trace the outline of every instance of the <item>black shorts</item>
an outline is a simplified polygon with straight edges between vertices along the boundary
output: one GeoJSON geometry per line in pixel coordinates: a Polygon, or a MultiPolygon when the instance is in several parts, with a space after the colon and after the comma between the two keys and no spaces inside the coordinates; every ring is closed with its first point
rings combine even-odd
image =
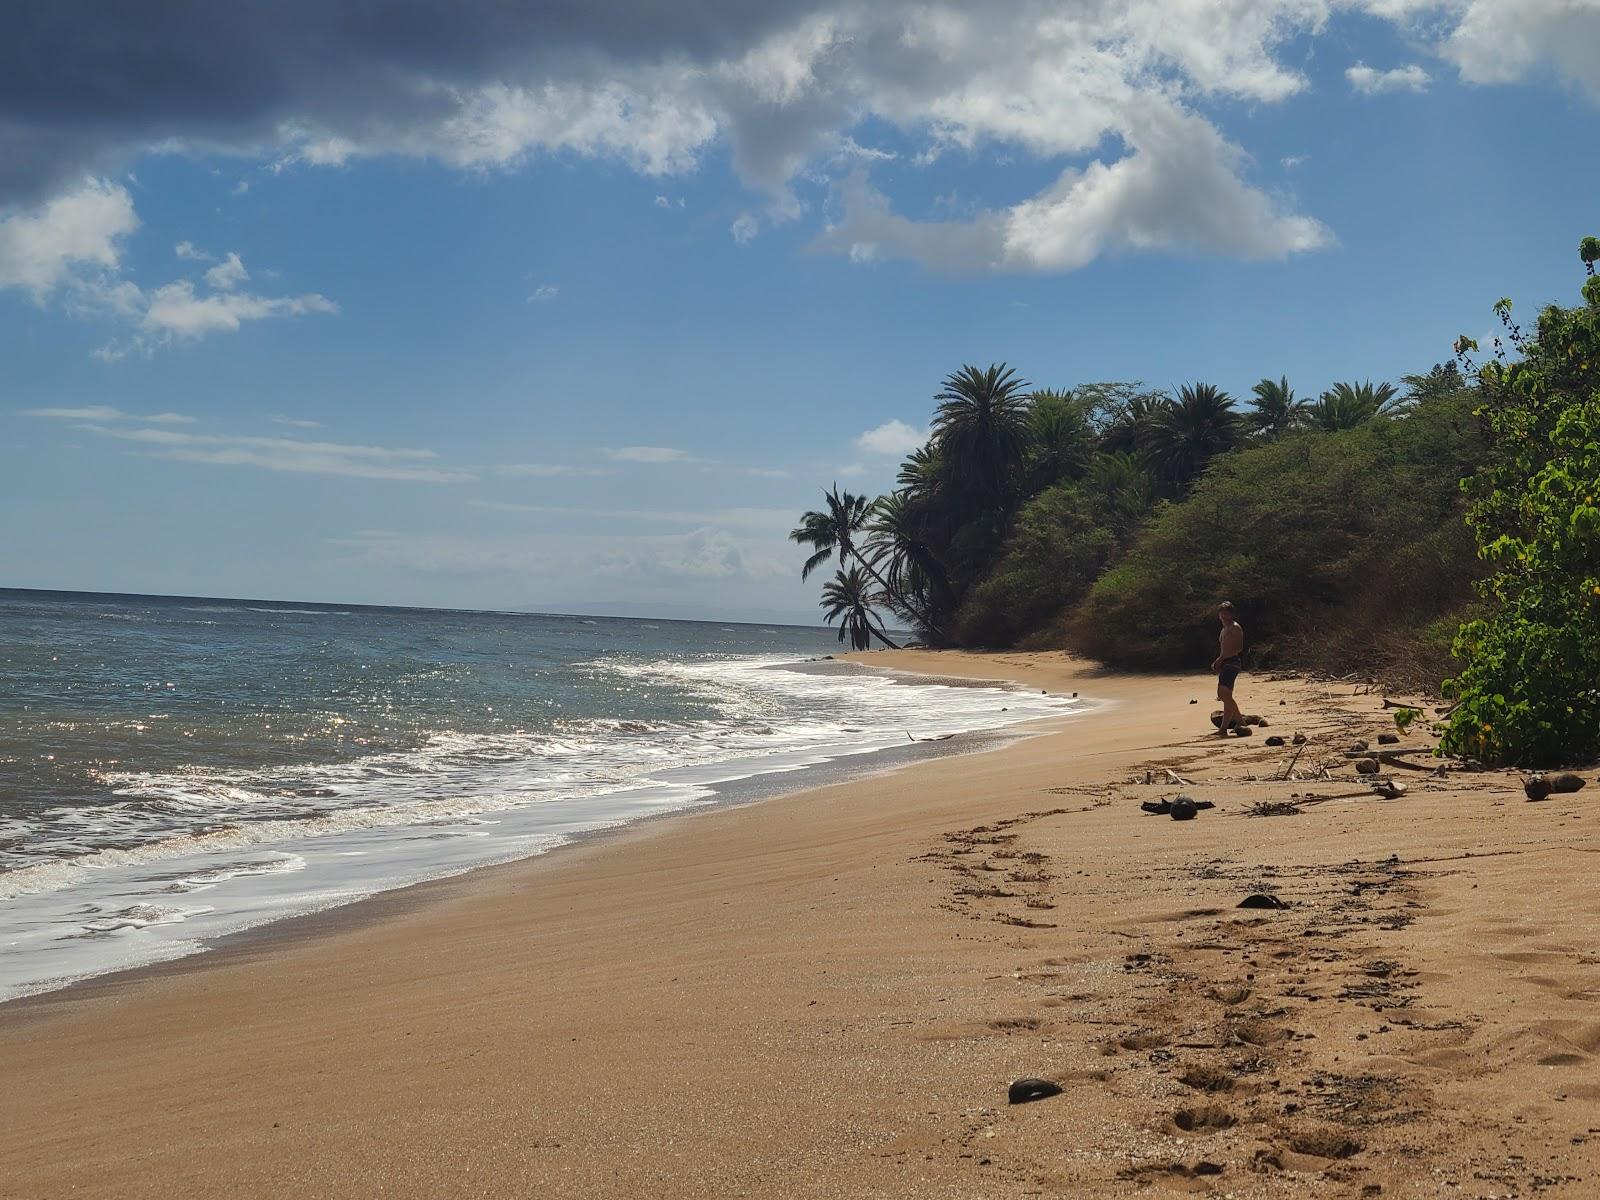
{"type": "Polygon", "coordinates": [[[1233,657],[1223,661],[1218,670],[1218,678],[1219,686],[1231,690],[1242,668],[1242,663],[1239,657],[1233,657]]]}

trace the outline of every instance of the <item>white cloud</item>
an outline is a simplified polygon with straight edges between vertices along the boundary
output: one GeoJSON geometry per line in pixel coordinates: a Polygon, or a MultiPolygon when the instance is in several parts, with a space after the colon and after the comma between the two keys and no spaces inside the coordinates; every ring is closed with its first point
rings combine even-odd
{"type": "MultiPolygon", "coordinates": [[[[35,210],[15,213],[0,220],[0,288],[24,289],[40,306],[58,303],[69,315],[83,319],[110,319],[134,324],[136,332],[128,341],[112,341],[94,353],[109,362],[137,351],[145,352],[176,339],[194,339],[211,333],[236,331],[246,321],[305,314],[338,312],[336,304],[319,294],[270,298],[232,290],[249,277],[237,253],[204,272],[213,294],[199,295],[192,281],[183,278],[148,291],[121,274],[123,240],[140,226],[127,189],[101,180],[89,180],[35,210]]],[[[174,253],[186,262],[210,259],[188,242],[178,242],[174,253]]]]}
{"type": "Polygon", "coordinates": [[[730,233],[736,243],[743,245],[751,241],[759,231],[759,224],[756,218],[748,213],[742,213],[734,219],[730,226],[730,233]]]}
{"type": "Polygon", "coordinates": [[[925,428],[918,428],[898,419],[894,419],[861,434],[855,441],[856,448],[867,454],[898,457],[907,454],[921,446],[927,441],[930,432],[925,428]]]}
{"type": "Polygon", "coordinates": [[[544,303],[555,299],[559,294],[559,286],[552,284],[541,284],[527,298],[529,303],[544,303]]]}
{"type": "Polygon", "coordinates": [[[223,261],[205,272],[204,277],[207,284],[214,289],[230,292],[249,279],[249,275],[237,253],[229,252],[223,261]]]}
{"type": "Polygon", "coordinates": [[[651,446],[631,446],[606,450],[607,456],[615,461],[652,464],[691,463],[701,461],[680,449],[651,446]]]}
{"type": "Polygon", "coordinates": [[[157,457],[182,462],[251,467],[281,472],[434,483],[471,482],[475,476],[436,465],[437,455],[431,450],[307,441],[287,438],[192,433],[158,428],[88,423],[78,427],[100,437],[136,444],[157,457]]]}
{"type": "Polygon", "coordinates": [[[835,472],[838,477],[849,479],[860,478],[866,474],[866,466],[858,461],[839,466],[835,472]]]}
{"type": "Polygon", "coordinates": [[[1443,6],[1460,17],[1436,49],[1457,67],[1464,81],[1480,84],[1507,84],[1523,81],[1552,68],[1558,76],[1583,87],[1596,99],[1600,97],[1600,3],[1590,0],[1457,0],[1443,6]]]}
{"type": "Polygon", "coordinates": [[[139,227],[130,194],[122,186],[91,178],[32,212],[17,212],[0,220],[0,287],[25,289],[40,305],[64,287],[114,272],[120,264],[121,241],[139,227]]]}
{"type": "Polygon", "coordinates": [[[722,528],[705,527],[667,534],[589,535],[557,533],[506,537],[461,537],[367,530],[331,542],[352,552],[349,565],[366,569],[400,569],[433,574],[466,575],[503,574],[543,576],[559,580],[600,578],[640,584],[664,583],[679,584],[689,580],[746,581],[789,578],[794,564],[781,538],[774,535],[759,539],[742,537],[722,528]]]}
{"type": "Polygon", "coordinates": [[[268,420],[273,424],[287,427],[305,429],[315,429],[323,427],[321,422],[308,419],[291,417],[283,415],[271,415],[268,420]]]}
{"type": "Polygon", "coordinates": [[[494,500],[472,499],[467,502],[472,507],[498,512],[592,518],[617,521],[736,527],[787,531],[795,524],[795,512],[790,509],[747,507],[733,507],[709,511],[676,511],[660,509],[602,509],[566,506],[538,505],[494,500]]]}
{"type": "Polygon", "coordinates": [[[1421,92],[1427,90],[1432,79],[1421,66],[1415,64],[1383,71],[1359,63],[1346,70],[1345,75],[1354,90],[1367,96],[1396,91],[1421,92]]]}
{"type": "Polygon", "coordinates": [[[1205,121],[1164,104],[1152,104],[1125,136],[1133,152],[1108,164],[1100,161],[1065,171],[1055,183],[1033,197],[1006,209],[991,210],[962,221],[915,221],[891,212],[888,202],[859,172],[843,186],[843,217],[817,240],[816,246],[858,259],[907,258],[942,271],[1062,272],[1076,270],[1108,253],[1157,250],[1225,254],[1244,259],[1271,259],[1323,248],[1334,241],[1331,232],[1317,220],[1284,212],[1266,194],[1247,185],[1237,174],[1245,155],[1205,121]]]}
{"type": "Polygon", "coordinates": [[[155,289],[147,295],[147,303],[140,324],[143,331],[161,341],[169,339],[194,339],[218,332],[235,332],[247,321],[313,314],[333,314],[338,312],[337,304],[318,294],[272,298],[246,293],[230,292],[205,295],[197,294],[193,284],[185,279],[155,289]]]}
{"type": "Polygon", "coordinates": [[[683,209],[685,206],[685,200],[681,197],[674,199],[664,194],[657,194],[654,199],[654,203],[656,207],[664,209],[683,209]]]}
{"type": "Polygon", "coordinates": [[[1280,159],[1280,164],[1285,171],[1291,171],[1302,165],[1309,160],[1309,155],[1294,155],[1292,156],[1286,156],[1280,159]]]}
{"type": "Polygon", "coordinates": [[[567,464],[529,463],[498,464],[487,469],[497,473],[514,477],[561,477],[599,475],[605,473],[596,469],[579,467],[567,464]]]}
{"type": "Polygon", "coordinates": [[[197,424],[197,418],[173,412],[165,412],[148,415],[130,414],[110,406],[96,405],[81,407],[53,407],[24,410],[24,415],[47,418],[79,421],[102,422],[126,420],[140,421],[152,424],[197,424]]]}

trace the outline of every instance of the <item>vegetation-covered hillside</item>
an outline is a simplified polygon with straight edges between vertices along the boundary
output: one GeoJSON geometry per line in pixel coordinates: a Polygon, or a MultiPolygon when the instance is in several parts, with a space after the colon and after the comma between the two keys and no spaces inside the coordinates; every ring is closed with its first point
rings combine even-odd
{"type": "Polygon", "coordinates": [[[1448,676],[1463,702],[1449,741],[1456,749],[1506,761],[1550,761],[1580,745],[1600,750],[1600,283],[1594,274],[1600,242],[1584,239],[1587,283],[1578,309],[1547,308],[1526,336],[1498,305],[1508,333],[1481,367],[1471,338],[1458,341],[1456,360],[1393,383],[1337,382],[1313,396],[1299,396],[1286,378],[1263,378],[1244,401],[1198,381],[1167,393],[1127,382],[1036,388],[1007,366],[963,367],[942,382],[927,443],[905,459],[892,492],[872,500],[833,488],[791,535],[811,551],[804,573],[837,559],[823,603],[852,645],[889,644],[888,625],[903,624],[932,646],[1068,648],[1120,668],[1202,669],[1214,652],[1216,603],[1232,598],[1249,632],[1252,662],[1349,672],[1436,687],[1448,676]]]}

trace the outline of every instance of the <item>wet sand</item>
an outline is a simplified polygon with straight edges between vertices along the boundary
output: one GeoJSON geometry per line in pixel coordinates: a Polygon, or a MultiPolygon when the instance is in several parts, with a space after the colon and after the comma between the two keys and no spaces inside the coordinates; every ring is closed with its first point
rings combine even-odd
{"type": "Polygon", "coordinates": [[[195,960],[0,1008],[0,1196],[507,1196],[1592,1196],[1600,1193],[1600,905],[1596,786],[1531,805],[1512,775],[1390,768],[1408,793],[1379,800],[1342,754],[1351,742],[1394,727],[1378,698],[1349,685],[1244,677],[1240,696],[1272,724],[1246,740],[1208,735],[1209,679],[1111,676],[1047,655],[872,654],[873,664],[996,679],[1108,699],[1111,706],[1000,750],[927,762],[741,808],[702,810],[374,902],[195,960]],[[1188,823],[1144,814],[1138,805],[1183,791],[1217,804],[1188,823]],[[1056,1080],[1063,1095],[1008,1107],[1006,1083],[1024,1074],[1056,1080]],[[1244,895],[1267,891],[1289,903],[1285,910],[1237,909],[1244,895]],[[1264,742],[1305,732],[1294,779],[1277,780],[1296,749],[1264,742]],[[1261,803],[1294,806],[1291,815],[1250,816],[1261,803]]]}

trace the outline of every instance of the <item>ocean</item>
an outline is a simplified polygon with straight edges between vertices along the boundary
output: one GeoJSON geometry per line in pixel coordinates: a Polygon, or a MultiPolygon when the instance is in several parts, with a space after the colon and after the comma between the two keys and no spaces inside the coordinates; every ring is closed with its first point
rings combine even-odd
{"type": "Polygon", "coordinates": [[[0,1000],[51,989],[83,977],[193,954],[226,935],[410,884],[553,849],[583,834],[641,818],[815,781],[778,775],[876,764],[884,752],[1076,710],[1078,702],[1025,691],[885,672],[827,659],[839,646],[830,629],[659,620],[0,590],[0,1000]]]}

